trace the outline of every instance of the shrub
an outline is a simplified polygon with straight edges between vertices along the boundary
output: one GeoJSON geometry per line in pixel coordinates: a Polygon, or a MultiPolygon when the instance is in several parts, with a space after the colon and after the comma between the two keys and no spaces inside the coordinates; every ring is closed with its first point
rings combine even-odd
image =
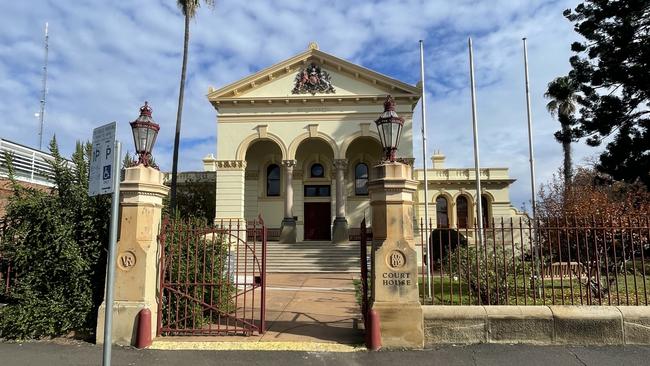
{"type": "MultiPolygon", "coordinates": [[[[204,219],[208,223],[213,223],[215,218],[216,192],[215,180],[203,180],[199,178],[188,178],[177,184],[177,213],[183,219],[196,218],[204,219]]],[[[167,196],[163,202],[163,215],[171,214],[171,210],[169,206],[169,197],[167,196]]],[[[190,177],[192,173],[180,173],[189,175],[190,177]]]]}
{"type": "Polygon", "coordinates": [[[14,192],[8,203],[6,217],[6,226],[0,245],[0,251],[12,260],[12,266],[16,276],[9,293],[3,294],[9,304],[0,310],[0,337],[12,339],[36,338],[61,335],[73,331],[93,331],[95,327],[96,311],[103,298],[110,201],[107,196],[87,197],[90,144],[77,143],[72,159],[73,166],[60,155],[56,141],[52,139],[50,149],[53,159],[50,163],[53,169],[55,186],[49,193],[22,187],[13,180],[12,158],[6,157],[14,192]]]}
{"type": "MultiPolygon", "coordinates": [[[[459,246],[467,246],[468,242],[466,236],[458,230],[450,228],[443,228],[441,229],[435,229],[431,231],[429,238],[429,244],[432,260],[441,265],[443,261],[447,259],[450,252],[452,252],[459,246]]],[[[433,265],[430,271],[434,270],[433,265]]]]}
{"type": "Polygon", "coordinates": [[[473,302],[483,305],[507,305],[506,298],[506,293],[513,293],[513,273],[528,273],[529,271],[522,268],[522,263],[506,253],[503,248],[487,244],[479,247],[474,245],[457,247],[450,255],[453,274],[466,282],[473,302]],[[504,266],[508,272],[504,271],[504,266]]]}

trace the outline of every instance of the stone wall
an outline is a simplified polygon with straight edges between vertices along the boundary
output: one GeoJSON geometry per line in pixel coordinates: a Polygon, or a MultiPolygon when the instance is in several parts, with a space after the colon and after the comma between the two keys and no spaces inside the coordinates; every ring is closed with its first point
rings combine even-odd
{"type": "Polygon", "coordinates": [[[646,306],[423,306],[425,338],[425,347],[432,347],[438,344],[465,344],[488,343],[524,344],[550,345],[554,344],[591,345],[650,344],[650,307],[646,306]]]}

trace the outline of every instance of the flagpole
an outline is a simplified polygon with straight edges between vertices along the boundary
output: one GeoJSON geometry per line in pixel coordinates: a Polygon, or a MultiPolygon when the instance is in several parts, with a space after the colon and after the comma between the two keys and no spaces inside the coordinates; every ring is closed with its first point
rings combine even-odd
{"type": "MultiPolygon", "coordinates": [[[[539,279],[540,268],[538,267],[537,238],[536,239],[537,233],[535,230],[537,210],[536,199],[536,187],[535,170],[533,145],[532,122],[532,117],[530,97],[529,77],[528,68],[527,43],[527,37],[522,38],[523,44],[524,63],[525,75],[525,84],[528,131],[529,157],[530,168],[531,190],[532,218],[533,225],[531,225],[533,229],[532,236],[534,250],[532,251],[533,267],[535,272],[534,277],[539,279]]],[[[537,284],[537,292],[541,297],[541,287],[537,284]]]]}
{"type": "Polygon", "coordinates": [[[476,100],[475,89],[474,66],[473,57],[472,40],[470,36],[468,40],[469,53],[470,73],[471,95],[472,116],[473,132],[473,141],[474,151],[475,169],[476,191],[477,222],[478,228],[478,233],[477,237],[479,246],[483,244],[483,217],[481,193],[480,170],[478,134],[477,121],[476,100]]]}
{"type": "Polygon", "coordinates": [[[426,141],[427,137],[426,130],[426,100],[424,68],[424,59],[423,40],[419,40],[420,52],[420,70],[422,94],[421,100],[422,118],[422,124],[421,128],[422,136],[422,150],[423,168],[424,190],[424,217],[425,243],[422,243],[423,247],[422,246],[423,251],[426,244],[427,264],[427,290],[428,298],[432,298],[431,265],[431,256],[429,242],[429,224],[428,193],[427,164],[427,146],[426,141]]]}
{"type": "Polygon", "coordinates": [[[529,154],[531,184],[531,199],[533,220],[535,220],[537,211],[536,202],[535,172],[534,161],[532,126],[532,120],[530,96],[527,49],[527,45],[526,40],[528,39],[524,37],[523,40],[524,63],[525,71],[525,84],[526,100],[527,112],[528,132],[529,154]]]}

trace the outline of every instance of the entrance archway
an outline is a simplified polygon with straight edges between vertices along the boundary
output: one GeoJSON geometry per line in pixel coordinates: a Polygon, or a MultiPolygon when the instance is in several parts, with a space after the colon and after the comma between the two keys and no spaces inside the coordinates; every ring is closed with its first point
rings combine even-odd
{"type": "Polygon", "coordinates": [[[294,183],[297,187],[294,191],[295,213],[298,218],[298,238],[307,241],[331,241],[331,225],[334,214],[333,208],[335,203],[335,188],[333,184],[334,174],[333,170],[334,152],[329,143],[320,138],[309,138],[302,141],[296,150],[295,157],[297,170],[294,171],[294,183]]]}
{"type": "Polygon", "coordinates": [[[252,221],[261,215],[270,231],[279,227],[283,216],[283,201],[286,193],[283,189],[285,178],[282,173],[282,151],[275,141],[267,139],[259,139],[249,144],[245,156],[246,164],[244,194],[244,216],[247,221],[252,221]]]}

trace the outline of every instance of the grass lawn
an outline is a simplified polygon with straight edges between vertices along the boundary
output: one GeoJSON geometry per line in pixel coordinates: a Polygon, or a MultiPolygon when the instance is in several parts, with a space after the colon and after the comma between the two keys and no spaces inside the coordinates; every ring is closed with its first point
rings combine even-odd
{"type": "MultiPolygon", "coordinates": [[[[522,276],[508,278],[507,292],[508,298],[502,305],[600,305],[648,305],[650,301],[650,276],[634,275],[630,273],[625,276],[619,274],[617,283],[613,283],[610,292],[601,298],[593,297],[588,288],[576,278],[550,279],[546,278],[537,282],[540,287],[539,294],[530,288],[530,281],[526,281],[522,276]]],[[[436,274],[432,278],[433,305],[478,305],[476,293],[471,295],[466,281],[457,277],[436,274]]],[[[490,297],[494,298],[497,290],[494,285],[490,283],[489,290],[490,297]]],[[[420,293],[427,292],[420,278],[419,283],[420,293]]],[[[602,278],[601,283],[607,283],[606,279],[602,278]]],[[[432,304],[429,299],[426,304],[432,304]]]]}

